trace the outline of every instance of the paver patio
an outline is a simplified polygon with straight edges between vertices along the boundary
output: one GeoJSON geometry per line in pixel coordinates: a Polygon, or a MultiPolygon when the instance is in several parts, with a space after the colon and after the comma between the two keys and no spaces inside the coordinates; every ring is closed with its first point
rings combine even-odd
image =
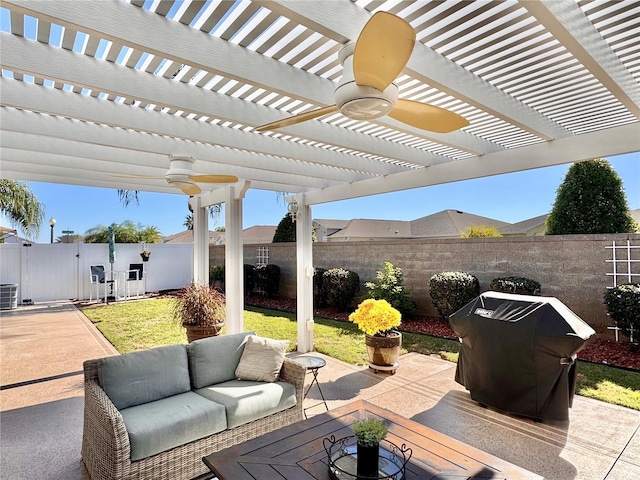
{"type": "MultiPolygon", "coordinates": [[[[330,410],[360,398],[390,410],[552,480],[627,480],[640,477],[640,412],[576,396],[569,422],[535,422],[480,407],[454,379],[455,365],[437,358],[412,353],[401,357],[401,365],[395,375],[376,374],[363,366],[354,366],[322,355],[328,365],[320,370],[318,377],[330,410]]],[[[117,353],[90,322],[70,303],[62,302],[23,307],[2,313],[0,325],[1,385],[0,397],[1,477],[9,479],[89,479],[80,460],[83,406],[82,361],[117,353]]],[[[321,397],[314,386],[307,399],[308,405],[316,404],[321,397]]],[[[308,415],[324,412],[323,405],[306,410],[308,415]]]]}

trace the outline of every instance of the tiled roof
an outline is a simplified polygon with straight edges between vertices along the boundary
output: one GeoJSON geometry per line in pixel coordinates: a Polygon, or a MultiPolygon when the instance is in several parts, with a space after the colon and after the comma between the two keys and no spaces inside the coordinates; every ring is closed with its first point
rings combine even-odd
{"type": "Polygon", "coordinates": [[[406,238],[411,236],[411,229],[410,222],[404,221],[367,219],[354,219],[349,221],[345,227],[339,231],[331,235],[331,239],[342,239],[346,240],[358,238],[363,239],[402,238],[406,238]]]}
{"type": "Polygon", "coordinates": [[[457,237],[465,231],[469,226],[494,226],[498,229],[509,224],[508,223],[494,219],[463,212],[458,210],[444,210],[412,221],[411,226],[413,236],[420,237],[457,237]]]}
{"type": "Polygon", "coordinates": [[[533,230],[542,228],[544,231],[544,227],[548,214],[545,214],[531,218],[515,223],[504,226],[499,229],[500,233],[506,236],[509,235],[526,235],[533,230]]]}
{"type": "MultiPolygon", "coordinates": [[[[193,243],[193,230],[184,230],[186,231],[179,232],[175,234],[163,237],[163,243],[193,243]]],[[[209,243],[220,244],[224,243],[224,238],[225,236],[224,232],[213,231],[209,230],[209,243]],[[219,240],[222,239],[222,242],[219,240]]]]}
{"type": "Polygon", "coordinates": [[[258,225],[250,227],[243,230],[242,236],[244,244],[259,243],[271,243],[277,227],[276,226],[262,225],[258,225]]]}

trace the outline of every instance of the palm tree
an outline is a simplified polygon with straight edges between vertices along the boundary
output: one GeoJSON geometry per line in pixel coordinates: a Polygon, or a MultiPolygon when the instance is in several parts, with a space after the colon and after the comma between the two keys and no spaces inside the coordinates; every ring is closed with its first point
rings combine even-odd
{"type": "Polygon", "coordinates": [[[121,202],[124,207],[128,207],[130,204],[134,203],[139,206],[139,191],[135,190],[128,190],[118,189],[117,191],[119,198],[121,202]]]}
{"type": "Polygon", "coordinates": [[[185,218],[185,223],[184,221],[183,225],[187,230],[193,230],[193,216],[192,214],[188,214],[185,218]]]}
{"type": "MultiPolygon", "coordinates": [[[[114,229],[116,243],[138,243],[142,242],[151,244],[154,243],[161,243],[162,238],[160,233],[156,226],[143,226],[140,224],[136,225],[130,221],[125,221],[120,224],[111,224],[114,229]]],[[[108,243],[109,231],[109,226],[98,225],[89,229],[85,234],[85,243],[108,243]]]]}
{"type": "Polygon", "coordinates": [[[45,215],[44,206],[31,191],[25,182],[5,179],[0,179],[0,210],[9,220],[12,225],[20,228],[28,239],[34,239],[39,233],[45,215]]]}
{"type": "MultiPolygon", "coordinates": [[[[221,206],[218,204],[209,206],[209,210],[210,218],[212,219],[217,223],[220,217],[221,211],[221,206]]],[[[193,214],[189,213],[185,218],[183,225],[187,230],[193,230],[193,214]]],[[[191,212],[191,208],[189,204],[189,209],[191,212]]]]}

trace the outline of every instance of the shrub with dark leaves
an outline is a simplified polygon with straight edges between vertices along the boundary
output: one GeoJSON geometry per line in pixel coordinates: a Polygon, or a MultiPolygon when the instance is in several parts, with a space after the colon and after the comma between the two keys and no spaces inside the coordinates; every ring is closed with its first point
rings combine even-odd
{"type": "Polygon", "coordinates": [[[327,294],[327,304],[335,307],[341,311],[345,311],[351,307],[356,295],[360,289],[360,280],[358,274],[352,271],[340,268],[332,268],[323,273],[323,284],[327,294]]]}
{"type": "Polygon", "coordinates": [[[500,277],[492,280],[489,287],[489,290],[505,293],[509,293],[527,295],[541,295],[541,285],[539,282],[523,277],[500,277]]]}
{"type": "Polygon", "coordinates": [[[244,290],[246,296],[252,293],[255,287],[255,266],[251,264],[243,264],[244,282],[244,290]]]}
{"type": "Polygon", "coordinates": [[[265,265],[260,265],[255,267],[255,285],[257,292],[265,295],[270,298],[274,298],[278,295],[280,279],[280,266],[273,264],[269,264],[265,265]]]}
{"type": "Polygon", "coordinates": [[[317,267],[314,269],[313,282],[313,290],[314,306],[319,307],[325,307],[327,304],[327,292],[324,283],[323,276],[327,269],[317,267]]]}
{"type": "Polygon", "coordinates": [[[607,290],[604,297],[604,302],[610,317],[615,325],[623,330],[624,334],[630,336],[632,326],[634,332],[633,336],[636,343],[640,338],[640,283],[631,284],[624,284],[607,290]]]}
{"type": "Polygon", "coordinates": [[[479,280],[474,276],[465,272],[442,272],[431,276],[429,285],[432,303],[443,319],[446,319],[452,314],[461,308],[467,303],[479,295],[479,280]]]}

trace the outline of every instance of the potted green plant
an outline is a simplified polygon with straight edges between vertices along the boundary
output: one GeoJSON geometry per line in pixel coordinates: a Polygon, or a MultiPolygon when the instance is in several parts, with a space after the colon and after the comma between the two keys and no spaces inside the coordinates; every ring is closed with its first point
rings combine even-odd
{"type": "Polygon", "coordinates": [[[223,327],[226,316],[226,306],[224,294],[206,285],[192,284],[180,290],[172,306],[172,315],[187,330],[187,338],[189,342],[202,338],[218,335],[223,327]]]}
{"type": "Polygon", "coordinates": [[[370,366],[375,372],[382,371],[388,371],[393,374],[399,365],[398,360],[402,339],[401,333],[394,329],[401,324],[401,313],[385,300],[365,299],[354,312],[349,315],[349,320],[355,323],[361,331],[365,332],[365,340],[370,366]]]}
{"type": "Polygon", "coordinates": [[[143,261],[143,262],[147,262],[149,259],[151,255],[151,253],[149,250],[145,249],[144,248],[140,254],[140,255],[143,261]]]}
{"type": "Polygon", "coordinates": [[[356,473],[358,478],[377,478],[379,473],[379,444],[386,436],[388,428],[381,419],[368,418],[367,419],[355,421],[352,426],[356,439],[357,444],[356,473]]]}

